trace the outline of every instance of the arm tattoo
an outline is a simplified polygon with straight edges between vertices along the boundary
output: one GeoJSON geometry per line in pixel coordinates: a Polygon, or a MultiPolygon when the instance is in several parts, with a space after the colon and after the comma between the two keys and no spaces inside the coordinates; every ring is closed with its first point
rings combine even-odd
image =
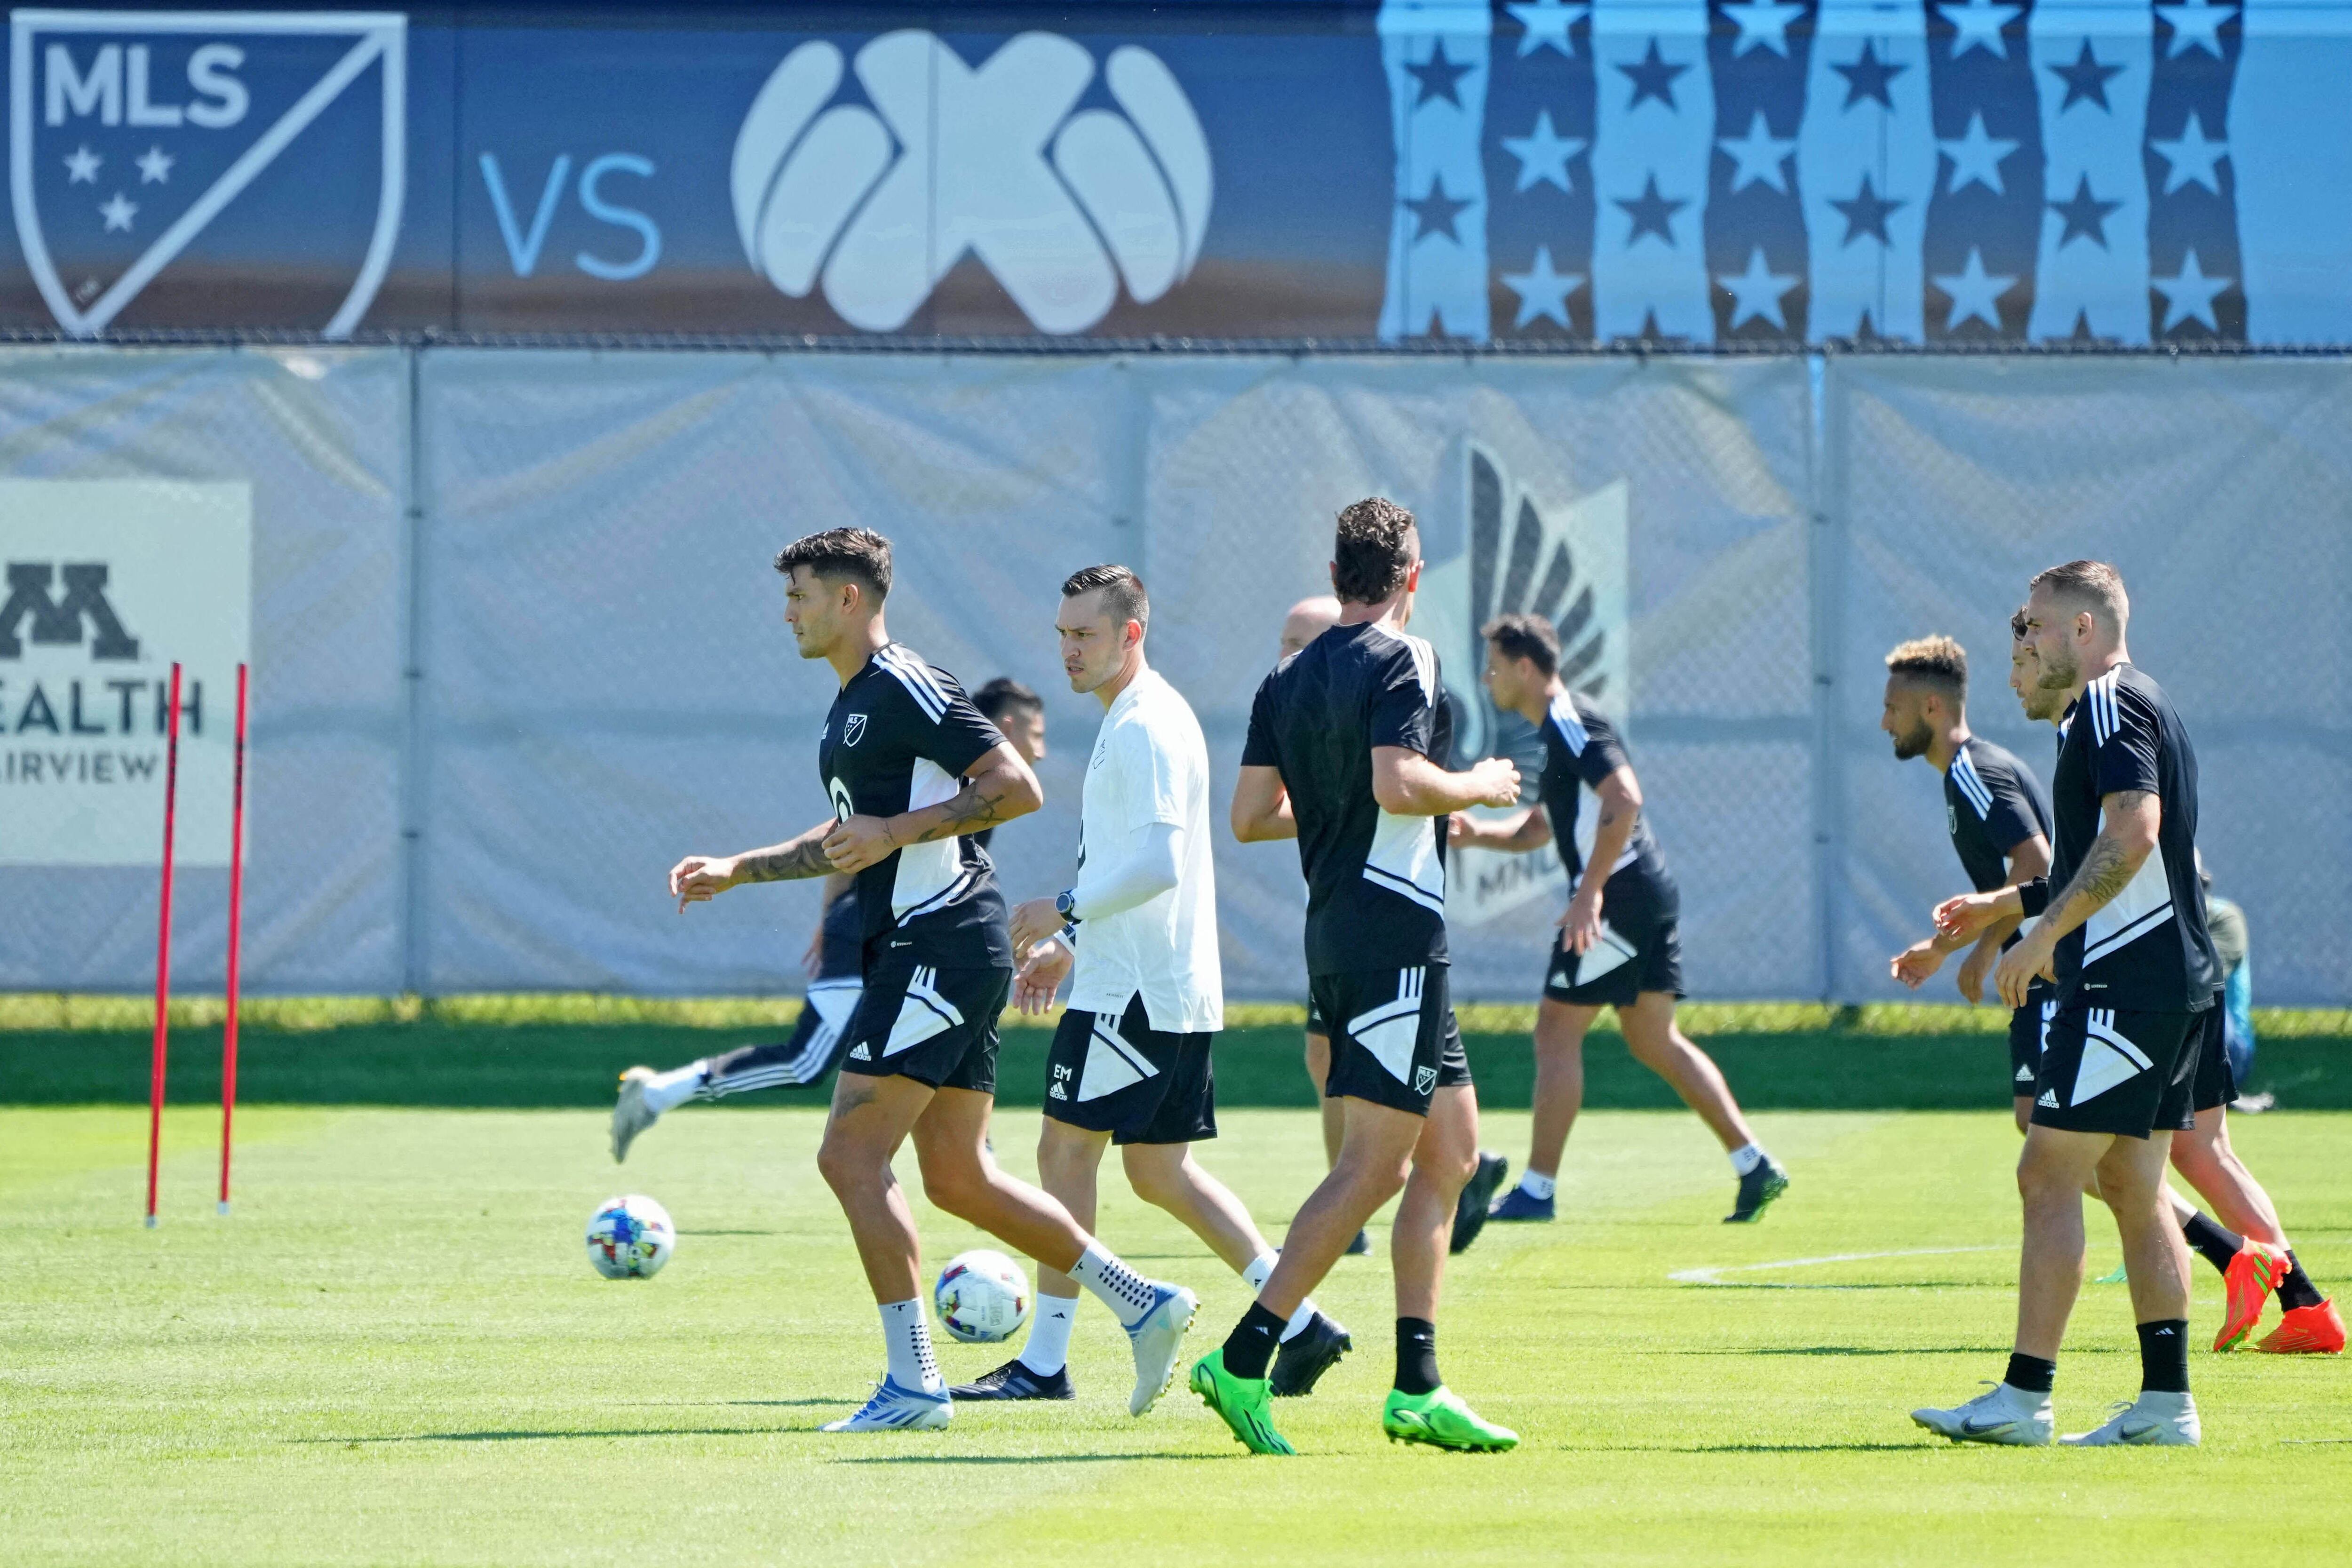
{"type": "Polygon", "coordinates": [[[804,837],[776,848],[750,855],[741,863],[740,877],[747,883],[813,878],[828,875],[834,870],[823,849],[823,834],[804,837]]]}
{"type": "Polygon", "coordinates": [[[942,805],[943,819],[915,836],[914,842],[928,843],[976,832],[1003,821],[1002,783],[992,773],[967,782],[955,796],[942,805]]]}
{"type": "MultiPolygon", "coordinates": [[[[2137,868],[2128,864],[2123,847],[2105,832],[2095,839],[2062,898],[2051,903],[2051,910],[2060,910],[2077,896],[2090,901],[2094,908],[2105,906],[2127,886],[2137,868]]],[[[2146,796],[2144,792],[2121,792],[2119,802],[2134,805],[2146,796]]]]}

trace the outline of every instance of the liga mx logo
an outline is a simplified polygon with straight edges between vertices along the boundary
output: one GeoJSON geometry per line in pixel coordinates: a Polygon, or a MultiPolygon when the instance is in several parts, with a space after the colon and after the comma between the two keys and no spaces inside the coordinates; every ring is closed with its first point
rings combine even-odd
{"type": "Polygon", "coordinates": [[[372,304],[392,261],[404,202],[406,22],[403,15],[358,13],[16,11],[10,25],[10,196],[26,266],[58,325],[73,336],[97,336],[172,266],[234,269],[244,257],[218,233],[242,217],[282,232],[287,224],[312,224],[315,248],[352,253],[348,287],[328,263],[331,286],[318,302],[323,337],[348,338],[372,304]]]}
{"type": "Polygon", "coordinates": [[[748,112],[734,149],[730,183],[740,238],[752,268],[793,299],[821,288],[827,303],[854,328],[884,332],[901,329],[965,253],[975,255],[1039,331],[1058,335],[1087,331],[1112,310],[1121,284],[1139,304],[1158,300],[1191,272],[1200,254],[1214,191],[1208,140],[1181,84],[1156,55],[1132,45],[1113,49],[1101,70],[1111,108],[1077,108],[1097,74],[1093,54],[1069,38],[1036,31],[1015,36],[975,68],[929,31],[899,30],[871,39],[853,62],[862,102],[844,98],[844,56],[832,43],[813,40],[793,49],[771,75],[748,112]]]}

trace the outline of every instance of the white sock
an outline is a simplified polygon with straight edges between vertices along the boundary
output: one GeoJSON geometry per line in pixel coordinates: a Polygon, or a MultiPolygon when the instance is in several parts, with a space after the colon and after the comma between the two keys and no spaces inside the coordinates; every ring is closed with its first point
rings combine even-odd
{"type": "Polygon", "coordinates": [[[655,1075],[645,1082],[643,1093],[646,1107],[656,1114],[665,1113],[689,1100],[702,1085],[707,1068],[707,1061],[698,1060],[683,1068],[655,1075]]]}
{"type": "Polygon", "coordinates": [[[1111,1310],[1124,1328],[1132,1329],[1150,1311],[1156,1294],[1155,1288],[1095,1241],[1090,1241],[1079,1260],[1066,1272],[1111,1310]]]}
{"type": "Polygon", "coordinates": [[[1040,1376],[1051,1376],[1066,1366],[1078,1301],[1077,1297],[1056,1297],[1040,1292],[1027,1341],[1018,1359],[1024,1366],[1040,1376]]]}
{"type": "MultiPolygon", "coordinates": [[[[1262,1290],[1278,1258],[1278,1253],[1267,1252],[1255,1259],[1242,1270],[1242,1277],[1254,1292],[1262,1290]]],[[[1310,1298],[1303,1301],[1287,1322],[1277,1342],[1287,1342],[1308,1326],[1318,1310],[1310,1298]]]]}
{"type": "Polygon", "coordinates": [[[946,1387],[935,1358],[921,1300],[914,1298],[906,1301],[881,1303],[878,1308],[884,1328],[888,1374],[900,1386],[937,1394],[946,1387]]]}
{"type": "Polygon", "coordinates": [[[1554,1197],[1557,1188],[1557,1177],[1542,1175],[1530,1170],[1524,1173],[1519,1185],[1530,1196],[1539,1201],[1550,1200],[1554,1197]]]}
{"type": "Polygon", "coordinates": [[[1750,1142],[1728,1152],[1728,1156],[1737,1174],[1743,1177],[1762,1164],[1768,1156],[1763,1148],[1758,1143],[1750,1142]]]}

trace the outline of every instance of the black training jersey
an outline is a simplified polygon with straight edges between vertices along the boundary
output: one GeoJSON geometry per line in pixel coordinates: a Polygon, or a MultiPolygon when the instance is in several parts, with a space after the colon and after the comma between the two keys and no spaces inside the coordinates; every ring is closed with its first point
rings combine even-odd
{"type": "MultiPolygon", "coordinates": [[[[1943,779],[1948,821],[1952,844],[1975,890],[1992,891],[2008,881],[2007,855],[2037,833],[2048,840],[2053,831],[2046,795],[2037,777],[2020,758],[1990,742],[1970,735],[1956,752],[1943,779]]],[[[2021,939],[2022,926],[2004,942],[2004,949],[2021,939]]]]}
{"type": "Polygon", "coordinates": [[[2127,886],[2056,947],[2054,967],[2062,1004],[2161,1012],[2199,1011],[2210,1005],[2223,978],[2208,930],[2194,858],[2199,800],[2194,748],[2161,687],[2132,665],[2120,665],[2092,682],[2069,711],[2063,729],[2053,787],[2053,868],[2047,882],[2027,896],[2032,911],[2073,879],[2101,829],[2103,797],[2123,791],[2156,794],[2162,811],[2158,842],[2127,886]]]}
{"type": "Polygon", "coordinates": [[[864,932],[856,889],[853,886],[834,900],[824,911],[821,924],[819,972],[816,980],[836,980],[860,976],[863,972],[862,955],[864,932]]]}
{"type": "MultiPolygon", "coordinates": [[[[1001,733],[971,706],[955,679],[895,642],[885,646],[840,689],[821,735],[818,765],[837,820],[858,815],[887,817],[953,798],[966,769],[1003,741],[1001,733]]],[[[866,963],[869,969],[886,935],[891,947],[912,946],[914,962],[935,967],[1009,967],[1012,963],[1007,911],[985,852],[961,837],[905,847],[855,878],[866,963]]]]}
{"type": "Polygon", "coordinates": [[[1381,810],[1372,792],[1371,751],[1380,746],[1402,746],[1446,766],[1453,741],[1434,652],[1428,643],[1373,623],[1336,626],[1277,667],[1258,689],[1249,724],[1242,764],[1279,770],[1297,821],[1299,855],[1309,889],[1305,949],[1310,975],[1445,963],[1445,817],[1397,816],[1381,810]]]}
{"type": "MultiPolygon", "coordinates": [[[[1581,695],[1563,690],[1554,696],[1540,731],[1546,755],[1538,792],[1551,828],[1555,847],[1573,885],[1583,874],[1582,856],[1576,837],[1583,787],[1595,789],[1619,768],[1630,766],[1619,735],[1606,716],[1581,695]]],[[[1658,919],[1675,919],[1678,914],[1678,892],[1644,815],[1638,817],[1624,850],[1606,871],[1602,897],[1603,911],[1637,906],[1658,919]]]]}

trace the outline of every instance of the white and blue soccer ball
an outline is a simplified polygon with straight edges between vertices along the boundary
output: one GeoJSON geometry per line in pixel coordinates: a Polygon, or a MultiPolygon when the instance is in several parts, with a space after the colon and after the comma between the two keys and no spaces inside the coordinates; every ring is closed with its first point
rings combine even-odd
{"type": "Polygon", "coordinates": [[[594,1213],[586,1228],[585,1239],[589,1261],[603,1277],[613,1279],[650,1278],[663,1268],[675,1248],[676,1231],[670,1217],[661,1205],[647,1196],[634,1194],[610,1199],[594,1213]]]}
{"type": "Polygon", "coordinates": [[[995,1250],[975,1249],[956,1256],[942,1270],[935,1286],[933,1300],[936,1316],[953,1338],[967,1342],[1002,1342],[1019,1331],[1028,1320],[1033,1300],[1029,1281],[1022,1268],[1010,1258],[995,1250]]]}

